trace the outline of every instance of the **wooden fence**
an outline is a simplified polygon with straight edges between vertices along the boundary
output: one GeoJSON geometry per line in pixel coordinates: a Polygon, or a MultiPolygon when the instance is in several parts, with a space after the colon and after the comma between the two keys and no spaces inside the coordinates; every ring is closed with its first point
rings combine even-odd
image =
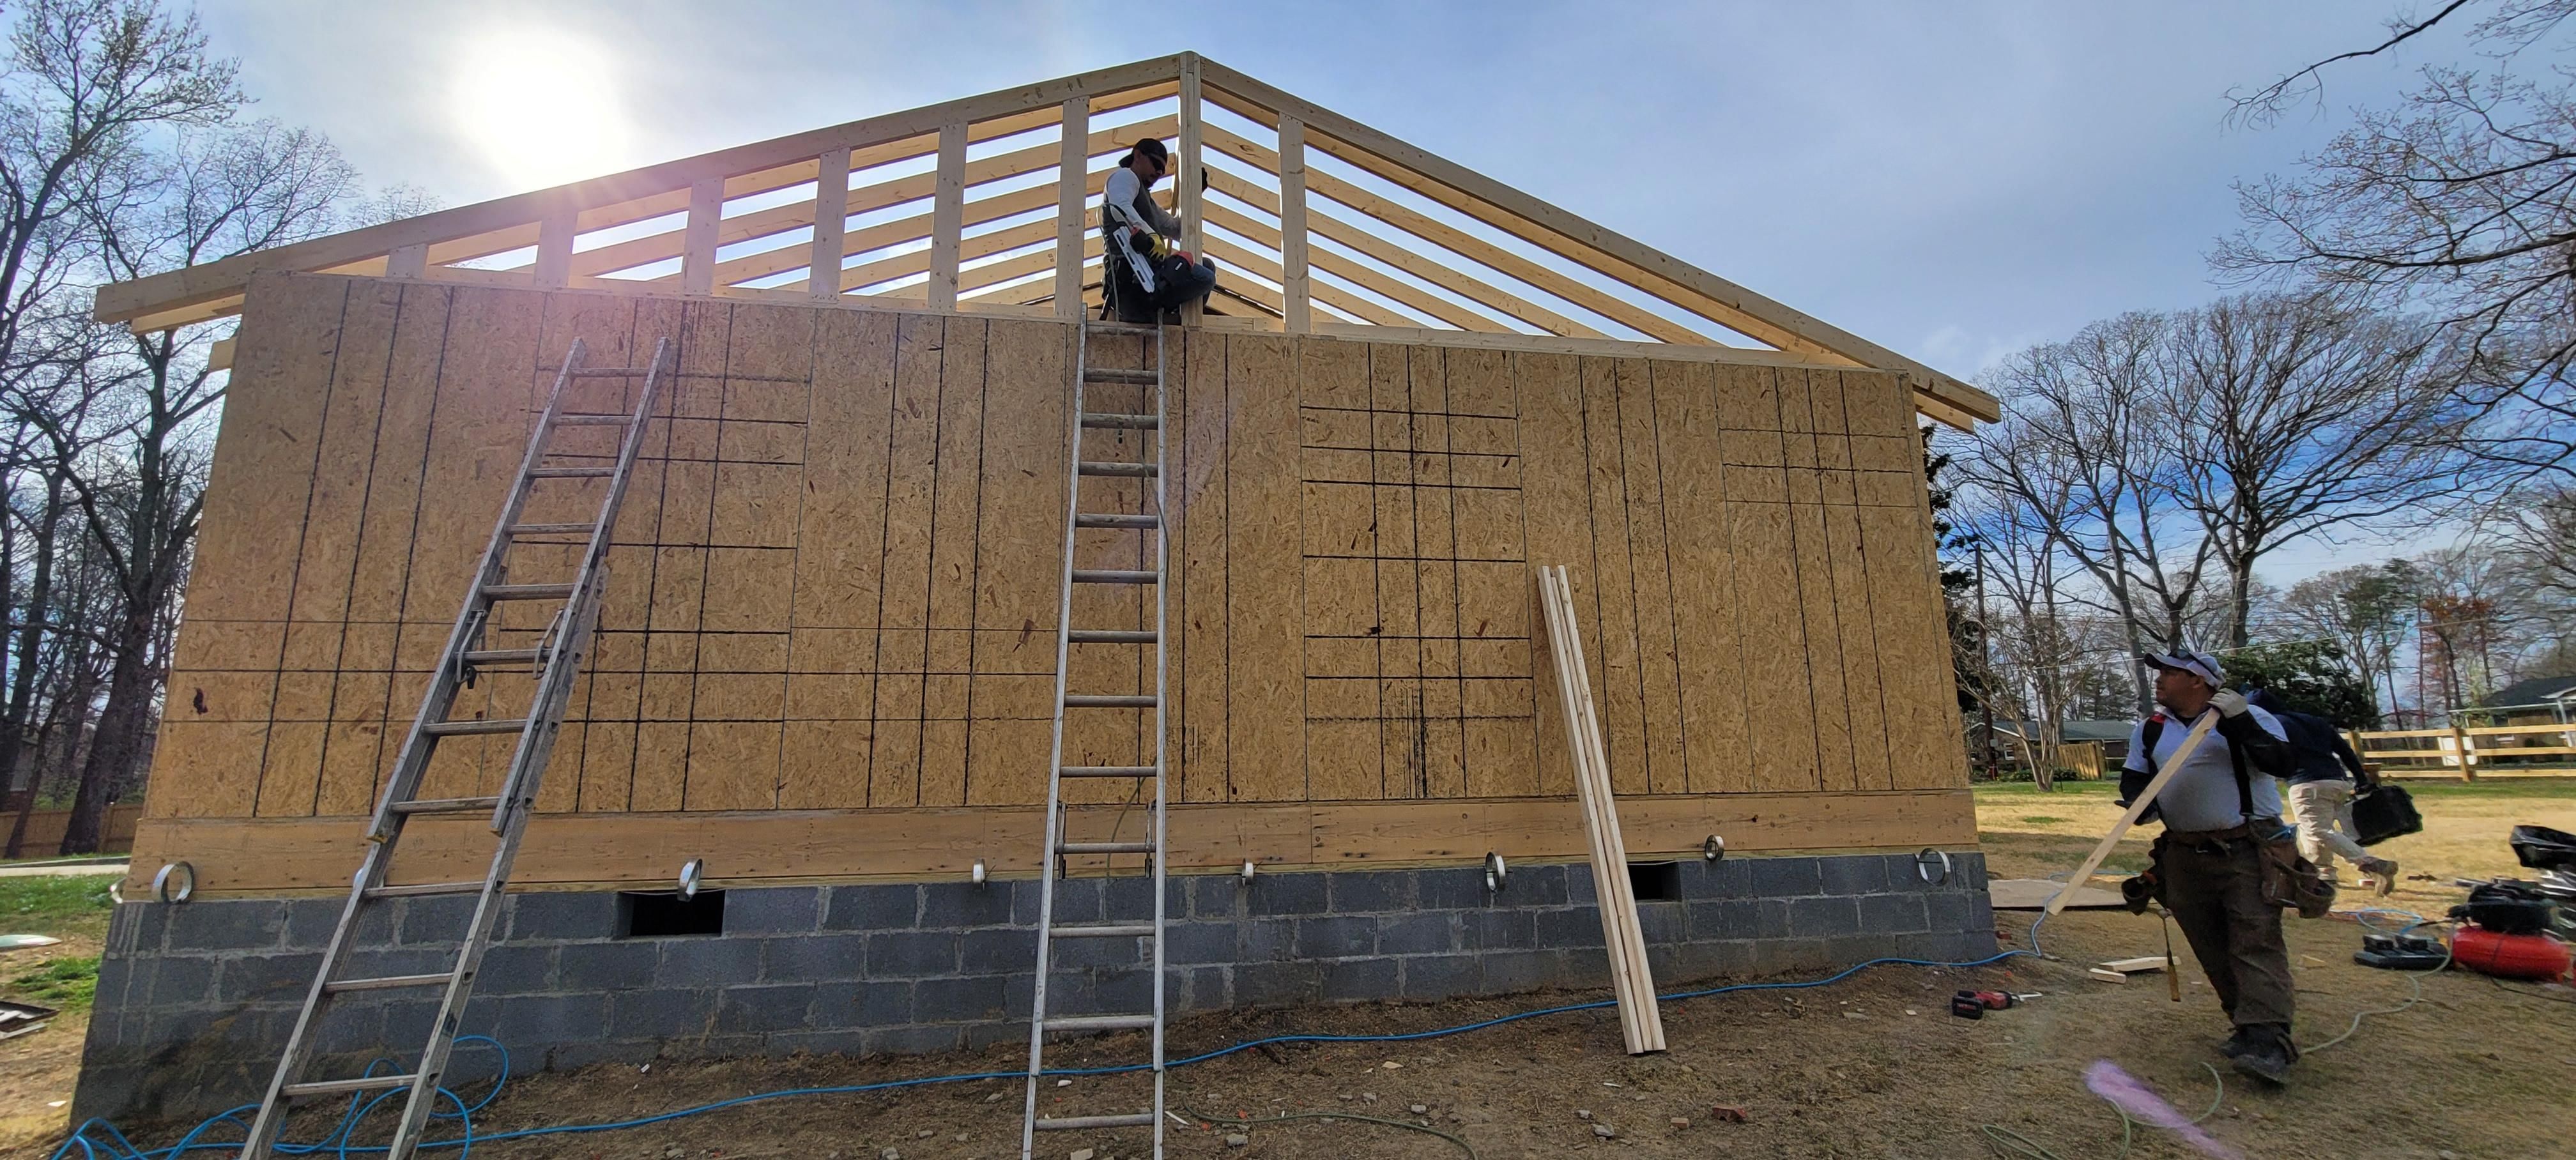
{"type": "MultiPolygon", "coordinates": [[[[34,859],[53,857],[58,850],[67,827],[70,810],[40,810],[31,813],[22,843],[22,857],[34,859]]],[[[107,816],[101,853],[123,853],[131,849],[144,806],[140,801],[111,806],[107,816]]],[[[15,821],[13,812],[0,818],[0,835],[15,821]]]]}
{"type": "Polygon", "coordinates": [[[2468,781],[2487,776],[2576,773],[2576,724],[2552,723],[2486,726],[2454,725],[2440,728],[2348,732],[2348,740],[2365,761],[2379,764],[2383,775],[2399,777],[2454,777],[2468,781]]]}

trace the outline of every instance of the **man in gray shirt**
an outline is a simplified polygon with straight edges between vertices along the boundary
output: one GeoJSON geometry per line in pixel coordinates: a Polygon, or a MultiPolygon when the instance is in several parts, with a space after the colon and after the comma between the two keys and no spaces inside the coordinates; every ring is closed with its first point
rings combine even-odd
{"type": "Polygon", "coordinates": [[[1157,138],[1140,138],[1106,179],[1103,205],[1104,293],[1123,321],[1149,324],[1208,294],[1216,282],[1214,261],[1175,250],[1174,243],[1186,226],[1150,198],[1151,187],[1173,169],[1168,150],[1157,138]]]}
{"type": "Polygon", "coordinates": [[[2281,722],[2224,685],[2218,661],[2206,653],[2183,651],[2141,658],[2156,671],[2156,697],[2163,710],[2134,729],[2121,783],[2122,803],[2132,800],[2163,765],[2171,761],[2193,725],[2207,712],[2220,714],[2212,731],[2162,788],[2146,816],[2160,816],[2165,828],[2154,844],[2154,862],[2161,893],[2236,1029],[2222,1050],[2240,1071],[2277,1086],[2298,1054],[2291,1038],[2293,987],[2278,909],[2263,897],[2262,841],[2282,829],[2276,773],[2287,768],[2292,757],[2281,722]]]}

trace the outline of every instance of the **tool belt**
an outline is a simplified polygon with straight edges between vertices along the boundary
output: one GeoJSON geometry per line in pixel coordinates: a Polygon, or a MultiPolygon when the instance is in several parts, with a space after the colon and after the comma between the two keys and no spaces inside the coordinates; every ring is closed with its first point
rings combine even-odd
{"type": "Polygon", "coordinates": [[[2224,829],[2201,831],[2164,831],[2151,847],[2151,867],[2134,881],[2140,884],[2133,890],[2124,884],[2123,894],[2133,911],[2143,913],[2147,899],[2164,902],[2164,853],[2169,844],[2220,856],[2232,855],[2241,844],[2251,844],[2257,856],[2261,899],[2275,908],[2296,910],[2302,918],[2320,918],[2329,913],[2335,898],[2335,886],[2299,852],[2294,832],[2275,818],[2259,818],[2224,829]]]}

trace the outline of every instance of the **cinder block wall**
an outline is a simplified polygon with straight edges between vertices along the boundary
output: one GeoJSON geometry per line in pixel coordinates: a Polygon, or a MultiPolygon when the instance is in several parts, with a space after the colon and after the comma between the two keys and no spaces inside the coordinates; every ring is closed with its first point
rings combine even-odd
{"type": "MultiPolygon", "coordinates": [[[[568,1069],[599,1062],[817,1052],[918,1053],[1024,1038],[1031,999],[1039,882],[775,886],[727,892],[721,936],[617,938],[617,895],[604,892],[515,894],[478,982],[463,1029],[502,1038],[517,1070],[568,1069]]],[[[1606,989],[1608,970],[1588,867],[1545,863],[1513,868],[1503,892],[1488,892],[1480,868],[1311,872],[1171,878],[1168,994],[1173,1011],[1499,995],[1552,987],[1606,989]]],[[[343,902],[338,897],[121,905],[113,919],[74,1113],[123,1120],[192,1119],[259,1097],[343,902]]],[[[1924,882],[1911,855],[1850,854],[1682,862],[1678,898],[1639,905],[1652,963],[1662,989],[1710,978],[1826,969],[1889,955],[1949,961],[1983,958],[1997,949],[1981,854],[1955,854],[1947,882],[1924,882]]],[[[349,973],[371,977],[445,969],[465,899],[417,897],[373,910],[349,973]]],[[[1060,1014],[1144,1010],[1151,992],[1142,939],[1063,942],[1050,1000],[1060,1014]]],[[[361,996],[338,1003],[324,1036],[329,1075],[353,1074],[378,1054],[408,1060],[428,1034],[431,1000],[361,996]]],[[[1060,885],[1057,904],[1066,922],[1150,917],[1149,879],[1075,878],[1060,885]]],[[[460,1078],[479,1065],[460,1053],[460,1078]]]]}

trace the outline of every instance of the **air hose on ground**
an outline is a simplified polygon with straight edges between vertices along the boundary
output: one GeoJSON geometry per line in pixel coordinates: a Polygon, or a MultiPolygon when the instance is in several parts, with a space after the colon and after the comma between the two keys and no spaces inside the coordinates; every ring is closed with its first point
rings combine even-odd
{"type": "MultiPolygon", "coordinates": [[[[422,1149],[458,1149],[456,1160],[466,1160],[474,1144],[559,1135],[603,1133],[637,1128],[765,1101],[813,1096],[861,1094],[937,1084],[1026,1078],[1025,1071],[968,1073],[847,1085],[770,1091],[624,1121],[552,1126],[478,1136],[471,1118],[497,1096],[509,1077],[508,1049],[490,1036],[461,1036],[456,1043],[486,1042],[500,1055],[499,1070],[489,1090],[470,1103],[443,1086],[438,1094],[457,1109],[432,1113],[439,1119],[459,1121],[461,1135],[422,1143],[422,1149]]],[[[242,1143],[205,1140],[207,1135],[227,1123],[248,1133],[244,1114],[258,1110],[246,1104],[206,1119],[168,1147],[148,1150],[135,1146],[113,1125],[98,1118],[83,1122],[47,1160],[177,1160],[191,1152],[237,1152],[242,1143]]],[[[1166,1070],[1201,1063],[1264,1046],[1293,1043],[1407,1042],[1444,1037],[1546,1016],[1614,1007],[1615,998],[1535,1009],[1449,1027],[1413,1032],[1348,1035],[1292,1034],[1250,1040],[1167,1063],[1166,1070]]],[[[1876,958],[1814,980],[1732,984],[1657,996],[1661,1002],[1678,1002],[1744,991],[1808,989],[1832,985],[1874,967],[1895,965],[1958,969],[1985,966],[2018,957],[2039,955],[2038,930],[2045,916],[2031,924],[2029,949],[2009,949],[1981,959],[1951,962],[1899,957],[1876,958]]],[[[386,1152],[387,1148],[353,1143],[358,1125],[395,1091],[368,1098],[353,1095],[349,1106],[330,1132],[312,1143],[280,1143],[276,1150],[281,1155],[346,1157],[386,1152]]],[[[1060,1077],[1102,1076],[1150,1070],[1150,1063],[1091,1068],[1047,1069],[1042,1075],[1060,1077]]],[[[369,1068],[393,1064],[380,1060],[369,1068]]]]}

